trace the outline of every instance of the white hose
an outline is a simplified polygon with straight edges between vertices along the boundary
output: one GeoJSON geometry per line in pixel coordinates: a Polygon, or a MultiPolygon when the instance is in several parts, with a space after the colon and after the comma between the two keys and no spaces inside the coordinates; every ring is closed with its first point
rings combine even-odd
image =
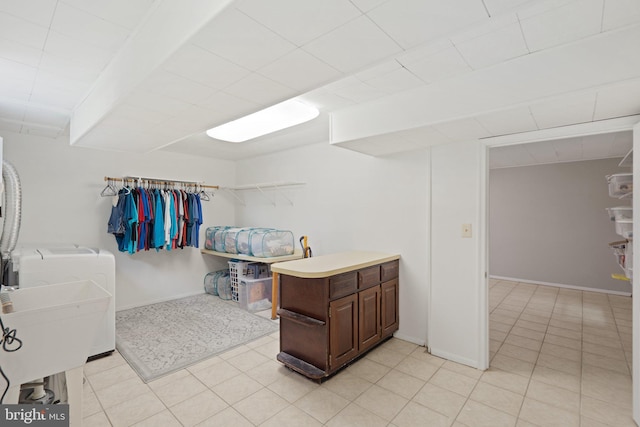
{"type": "Polygon", "coordinates": [[[5,217],[0,240],[0,253],[3,259],[9,259],[11,254],[17,243],[21,220],[21,211],[22,195],[20,181],[17,171],[12,164],[5,160],[2,163],[2,177],[4,184],[5,192],[5,200],[3,216],[5,217]]]}

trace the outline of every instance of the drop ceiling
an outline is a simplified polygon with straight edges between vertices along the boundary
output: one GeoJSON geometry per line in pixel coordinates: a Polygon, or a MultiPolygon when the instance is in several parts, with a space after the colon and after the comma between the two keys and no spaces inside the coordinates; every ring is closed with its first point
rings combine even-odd
{"type": "MultiPolygon", "coordinates": [[[[640,0],[268,0],[180,0],[25,0],[0,2],[0,130],[57,138],[68,138],[72,145],[101,149],[138,152],[162,150],[228,159],[237,159],[323,141],[372,155],[383,155],[443,143],[511,135],[640,115],[640,0]],[[293,97],[317,106],[322,114],[312,122],[241,144],[212,140],[204,130],[293,97]]],[[[581,151],[581,158],[614,152],[623,137],[613,134],[593,143],[580,138],[581,151]]],[[[556,150],[562,160],[579,150],[556,150]]]]}

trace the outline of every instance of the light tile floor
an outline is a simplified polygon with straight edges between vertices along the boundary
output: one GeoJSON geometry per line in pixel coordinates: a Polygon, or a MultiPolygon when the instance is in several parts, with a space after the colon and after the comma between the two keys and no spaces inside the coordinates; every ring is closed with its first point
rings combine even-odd
{"type": "Polygon", "coordinates": [[[448,426],[461,427],[491,426],[560,426],[565,427],[634,426],[631,416],[631,298],[502,281],[490,281],[490,308],[491,368],[484,372],[430,355],[423,348],[394,337],[320,386],[285,368],[274,359],[279,349],[277,332],[145,385],[119,354],[87,363],[83,414],[85,427],[118,426],[293,426],[448,426]]]}

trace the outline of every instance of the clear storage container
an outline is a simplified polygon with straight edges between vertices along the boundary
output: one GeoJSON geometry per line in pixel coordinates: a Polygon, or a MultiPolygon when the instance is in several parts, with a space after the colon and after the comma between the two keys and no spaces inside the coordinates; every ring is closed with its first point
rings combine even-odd
{"type": "Polygon", "coordinates": [[[236,234],[236,247],[237,253],[247,255],[252,255],[250,243],[250,238],[253,232],[272,230],[274,230],[270,228],[245,228],[236,234]]]}
{"type": "Polygon", "coordinates": [[[621,236],[627,239],[633,239],[633,220],[627,219],[621,219],[615,221],[616,233],[621,236]]]}
{"type": "Polygon", "coordinates": [[[292,231],[282,230],[256,230],[249,235],[249,243],[251,250],[251,255],[258,257],[273,257],[289,255],[293,254],[295,249],[294,237],[292,231]]]}
{"type": "Polygon", "coordinates": [[[631,194],[633,190],[633,173],[622,173],[620,174],[615,174],[607,176],[609,187],[609,195],[612,197],[621,197],[626,196],[631,194]]]}
{"type": "Polygon", "coordinates": [[[253,279],[240,279],[239,284],[239,306],[244,309],[253,312],[269,309],[271,308],[271,302],[272,278],[268,277],[267,278],[253,279]]]}
{"type": "Polygon", "coordinates": [[[244,231],[248,232],[252,229],[248,228],[230,228],[225,230],[223,235],[224,245],[224,252],[229,253],[235,254],[239,253],[237,245],[237,238],[238,234],[244,231]]]}
{"type": "Polygon", "coordinates": [[[214,231],[214,235],[213,239],[214,243],[214,248],[212,249],[218,252],[225,252],[225,244],[224,237],[225,231],[229,229],[229,228],[233,228],[235,227],[227,226],[220,226],[214,231]]]}
{"type": "Polygon", "coordinates": [[[633,219],[633,208],[630,206],[618,206],[620,207],[607,208],[608,213],[611,220],[612,221],[623,219],[633,219]]]}

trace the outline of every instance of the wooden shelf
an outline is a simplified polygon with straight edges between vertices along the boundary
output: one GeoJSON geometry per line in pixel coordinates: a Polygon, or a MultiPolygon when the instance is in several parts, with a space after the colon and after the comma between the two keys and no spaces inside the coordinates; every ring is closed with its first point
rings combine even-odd
{"type": "Polygon", "coordinates": [[[301,251],[296,251],[291,255],[282,256],[278,257],[269,257],[267,258],[250,256],[242,254],[235,254],[215,251],[206,249],[202,249],[200,253],[231,259],[235,259],[244,261],[259,262],[269,264],[279,262],[295,260],[304,258],[301,251]]]}

